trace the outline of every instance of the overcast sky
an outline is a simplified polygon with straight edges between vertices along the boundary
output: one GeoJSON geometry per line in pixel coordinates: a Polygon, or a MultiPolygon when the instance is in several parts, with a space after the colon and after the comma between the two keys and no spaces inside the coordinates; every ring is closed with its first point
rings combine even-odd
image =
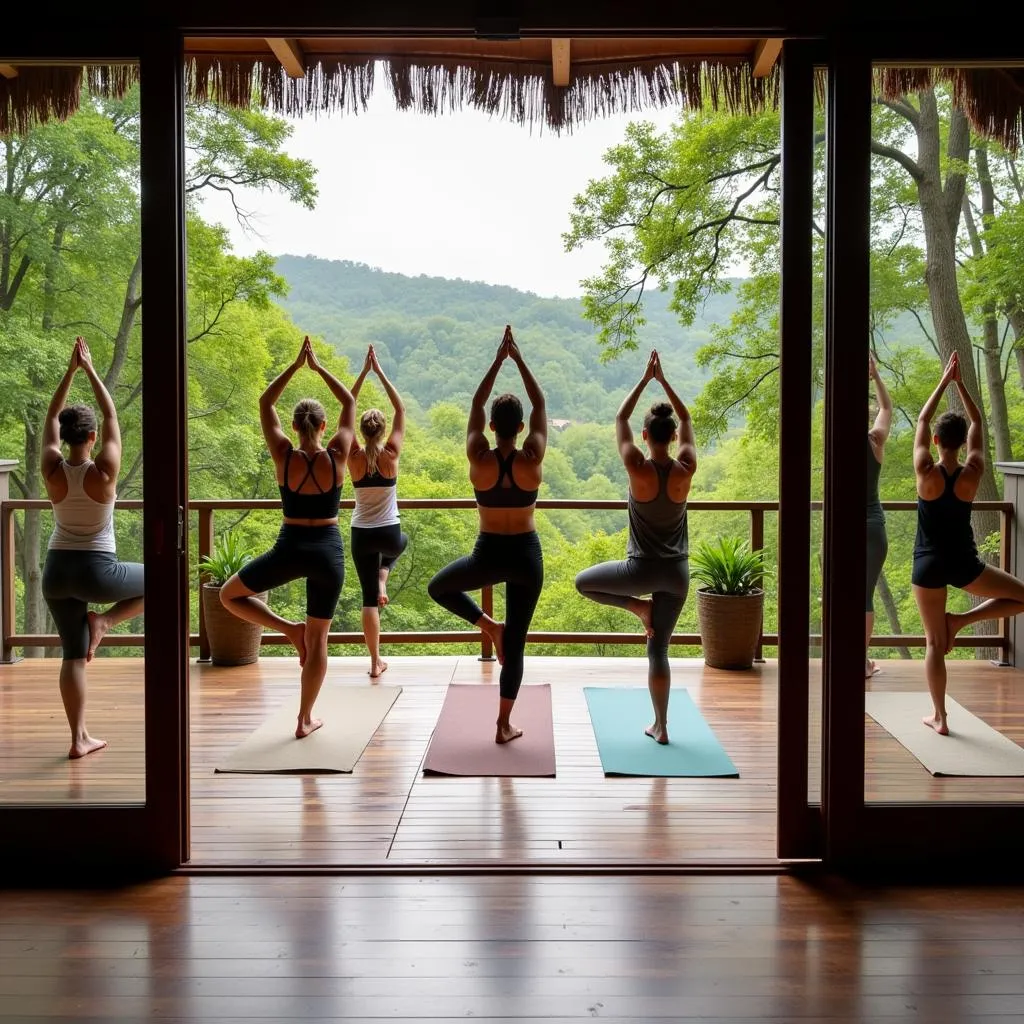
{"type": "Polygon", "coordinates": [[[312,212],[271,195],[247,195],[244,205],[255,213],[250,234],[238,227],[229,203],[221,198],[204,202],[206,215],[229,226],[236,251],[245,256],[262,247],[272,252],[348,260],[410,275],[423,274],[509,285],[545,296],[579,296],[579,282],[601,266],[601,246],[565,254],[560,236],[568,229],[572,200],[590,180],[604,176],[603,153],[622,139],[628,121],[644,119],[666,128],[678,113],[670,109],[598,120],[561,137],[468,111],[431,117],[396,111],[388,91],[379,85],[367,114],[296,119],[287,152],[311,160],[318,169],[319,201],[312,212]]]}

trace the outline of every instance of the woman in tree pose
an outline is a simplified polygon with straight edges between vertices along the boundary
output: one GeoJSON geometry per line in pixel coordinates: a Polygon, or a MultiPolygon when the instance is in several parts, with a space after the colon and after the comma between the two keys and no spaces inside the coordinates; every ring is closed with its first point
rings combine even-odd
{"type": "Polygon", "coordinates": [[[355,401],[351,393],[319,363],[307,336],[295,360],[267,388],[260,399],[260,424],[275,466],[283,510],[283,524],[273,548],[247,564],[221,587],[221,603],[235,616],[284,633],[298,650],[301,673],[300,701],[295,736],[302,739],[324,724],[311,714],[327,671],[327,637],[344,581],[344,550],[338,527],[338,512],[345,465],[353,441],[355,401]],[[300,441],[296,450],[282,429],[275,405],[289,381],[304,364],[319,375],[342,406],[337,428],[324,447],[326,413],[320,402],[309,398],[297,402],[292,415],[292,427],[300,441]],[[306,579],[306,622],[289,622],[253,596],[300,578],[306,579]]]}
{"type": "Polygon", "coordinates": [[[912,574],[913,591],[926,633],[926,674],[934,711],[922,721],[941,735],[947,735],[945,654],[952,651],[957,633],[966,626],[982,620],[1010,617],[1024,612],[1024,584],[1008,573],[984,563],[977,553],[971,522],[972,504],[985,468],[983,425],[977,405],[961,381],[958,357],[954,351],[938,385],[919,414],[915,438],[914,459],[918,499],[918,522],[912,574]],[[971,424],[959,413],[947,412],[938,418],[933,437],[929,423],[948,384],[954,383],[971,424]],[[959,614],[946,612],[947,587],[951,585],[986,599],[969,611],[959,614]],[[963,465],[959,461],[959,454],[966,441],[967,455],[963,465]],[[933,460],[931,442],[939,449],[938,461],[933,460]]]}
{"type": "Polygon", "coordinates": [[[369,674],[372,679],[377,678],[388,668],[379,651],[380,611],[388,602],[386,583],[392,567],[408,545],[408,536],[401,531],[396,495],[398,468],[405,427],[405,410],[401,397],[383,372],[371,344],[360,373],[352,387],[353,398],[357,399],[365,378],[371,370],[376,374],[392,405],[394,414],[391,431],[384,442],[387,423],[384,413],[377,409],[366,410],[360,419],[359,428],[365,446],[354,443],[347,460],[355,494],[355,507],[351,521],[351,550],[362,593],[362,625],[371,663],[369,674]]]}
{"type": "Polygon", "coordinates": [[[94,369],[87,343],[80,336],[75,343],[70,363],[50,403],[43,428],[42,474],[55,519],[42,576],[42,591],[60,635],[62,652],[59,686],[72,737],[68,758],[77,759],[107,746],[107,741],[90,736],[85,724],[86,668],[104,635],[117,624],[143,612],[144,572],[142,564],[117,561],[113,514],[121,456],[121,441],[116,410],[108,391],[94,369]],[[92,457],[97,438],[97,416],[88,405],[65,405],[73,379],[79,369],[87,376],[102,418],[100,450],[92,457]],[[104,613],[87,611],[89,602],[111,604],[104,613]],[[62,454],[61,442],[68,444],[68,458],[62,454]]]}
{"type": "MultiPolygon", "coordinates": [[[[885,516],[879,498],[879,478],[884,455],[884,448],[890,432],[892,419],[892,403],[885,385],[878,372],[874,358],[869,355],[869,375],[874,384],[878,405],[878,411],[872,427],[867,436],[866,464],[867,468],[867,528],[866,569],[866,653],[870,645],[874,620],[874,593],[888,550],[885,516]]],[[[874,661],[866,655],[865,666],[866,677],[870,677],[879,671],[874,661]]]]}
{"type": "Polygon", "coordinates": [[[671,679],[668,651],[670,639],[686,598],[689,586],[687,500],[697,463],[695,443],[689,411],[665,379],[658,353],[653,351],[641,380],[624,399],[616,418],[617,445],[629,479],[628,510],[629,534],[626,560],[601,563],[577,575],[576,588],[584,596],[600,603],[628,610],[639,618],[647,636],[648,680],[655,720],[645,733],[663,745],[669,742],[667,719],[671,679]],[[652,379],[661,383],[670,402],[653,404],[644,419],[643,438],[647,448],[646,455],[635,445],[629,420],[642,393],[652,379]],[[669,450],[676,440],[680,443],[674,458],[669,450]]]}
{"type": "Polygon", "coordinates": [[[479,514],[480,532],[472,553],[439,570],[427,588],[433,600],[491,636],[501,666],[499,710],[495,742],[506,743],[522,735],[522,730],[510,724],[510,715],[522,681],[525,640],[543,583],[543,563],[540,541],[535,529],[534,511],[547,441],[547,420],[544,396],[507,326],[496,356],[473,397],[467,432],[467,456],[479,514]],[[523,408],[518,398],[510,393],[498,396],[491,405],[490,424],[497,442],[492,451],[485,434],[485,404],[506,357],[516,363],[532,407],[528,434],[519,450],[514,443],[523,426],[523,408]],[[501,582],[506,583],[506,621],[500,624],[487,615],[464,591],[501,582]]]}

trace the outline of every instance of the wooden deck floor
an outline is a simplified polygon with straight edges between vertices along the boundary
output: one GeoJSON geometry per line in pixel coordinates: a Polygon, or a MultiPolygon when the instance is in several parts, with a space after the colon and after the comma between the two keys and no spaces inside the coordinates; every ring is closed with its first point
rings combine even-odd
{"type": "MultiPolygon", "coordinates": [[[[776,671],[772,662],[745,674],[715,672],[698,661],[675,662],[675,685],[686,686],[740,771],[740,779],[632,779],[603,777],[582,690],[585,685],[645,685],[644,660],[528,658],[527,681],[552,683],[558,772],[556,779],[468,779],[423,777],[420,767],[448,682],[493,682],[494,668],[471,657],[393,657],[386,681],[405,688],[351,776],[215,775],[214,766],[262,722],[271,710],[296,699],[296,664],[290,659],[263,658],[257,666],[231,669],[192,667],[192,857],[194,863],[330,864],[390,861],[426,863],[492,859],[561,862],[614,859],[656,861],[772,859],[775,854],[776,671]]],[[[79,762],[66,761],[66,726],[56,687],[57,662],[31,659],[0,670],[0,803],[137,802],[143,801],[142,662],[133,658],[99,662],[91,675],[89,722],[111,747],[79,762]]],[[[1024,800],[1024,779],[934,779],[895,741],[869,719],[866,723],[869,800],[1024,800]]],[[[1024,673],[976,662],[952,664],[950,694],[1009,737],[1024,745],[1024,673]]],[[[892,662],[871,684],[877,688],[921,690],[926,709],[921,663],[892,662]]],[[[364,658],[331,659],[330,679],[346,684],[366,685],[364,658]]],[[[817,786],[817,701],[812,699],[811,794],[817,786]]]]}
{"type": "Polygon", "coordinates": [[[925,1022],[929,1024],[1007,1024],[1024,1020],[1024,893],[1019,889],[863,889],[839,883],[810,884],[790,877],[544,878],[520,876],[485,878],[196,878],[172,878],[116,892],[0,892],[0,1020],[102,1022],[159,1020],[167,1024],[376,1020],[452,1022],[469,1018],[491,1024],[536,1020],[557,1024],[597,1019],[617,1024],[671,1021],[681,1024],[925,1022]]]}

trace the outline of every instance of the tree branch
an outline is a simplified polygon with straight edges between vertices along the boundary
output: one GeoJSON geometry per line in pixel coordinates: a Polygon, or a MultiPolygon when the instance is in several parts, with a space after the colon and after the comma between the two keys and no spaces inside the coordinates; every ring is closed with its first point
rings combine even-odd
{"type": "Polygon", "coordinates": [[[899,164],[911,177],[916,182],[921,182],[925,176],[923,170],[915,160],[898,148],[871,139],[871,152],[875,155],[887,158],[899,164]]]}

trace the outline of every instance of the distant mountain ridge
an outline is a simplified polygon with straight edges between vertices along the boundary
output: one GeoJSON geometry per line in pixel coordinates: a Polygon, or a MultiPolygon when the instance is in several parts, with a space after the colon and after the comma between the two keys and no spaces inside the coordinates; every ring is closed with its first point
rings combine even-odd
{"type": "Polygon", "coordinates": [[[545,387],[551,416],[596,422],[614,415],[623,390],[639,378],[650,348],[659,348],[668,374],[692,398],[707,376],[696,366],[695,351],[710,340],[710,324],[727,322],[736,305],[735,294],[711,295],[692,327],[683,327],[668,308],[669,294],[656,291],[644,294],[644,314],[647,320],[640,333],[640,349],[608,363],[601,363],[596,329],[583,318],[579,299],[544,298],[511,287],[435,277],[402,275],[351,262],[287,255],[278,257],[277,270],[290,284],[290,294],[280,303],[303,329],[322,336],[355,365],[362,359],[367,344],[373,342],[397,384],[425,408],[445,399],[464,404],[470,397],[498,343],[505,323],[511,323],[524,351],[545,387]]]}

